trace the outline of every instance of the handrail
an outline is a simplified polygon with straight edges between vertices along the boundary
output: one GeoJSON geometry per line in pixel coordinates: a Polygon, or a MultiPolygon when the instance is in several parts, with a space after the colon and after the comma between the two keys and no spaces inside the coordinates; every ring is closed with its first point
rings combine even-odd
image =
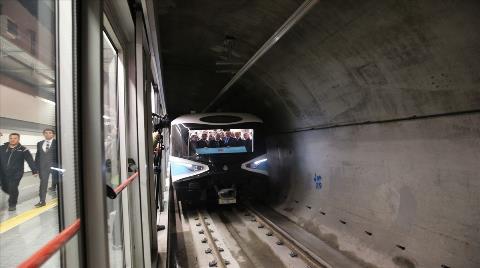
{"type": "MultiPolygon", "coordinates": [[[[79,231],[80,227],[80,219],[76,219],[74,223],[69,226],[57,235],[45,245],[26,260],[20,264],[17,268],[35,268],[39,267],[44,263],[57,251],[65,244],[79,231]]],[[[138,171],[128,178],[122,183],[114,189],[115,194],[118,194],[132,182],[138,175],[138,171]]]]}
{"type": "Polygon", "coordinates": [[[138,175],[138,171],[136,172],[125,180],[124,182],[117,186],[114,190],[116,194],[118,194],[132,182],[138,175]]]}
{"type": "Polygon", "coordinates": [[[65,244],[79,231],[80,227],[80,219],[76,219],[75,222],[63,230],[33,255],[19,265],[18,268],[33,268],[40,267],[44,263],[58,250],[65,244]]]}

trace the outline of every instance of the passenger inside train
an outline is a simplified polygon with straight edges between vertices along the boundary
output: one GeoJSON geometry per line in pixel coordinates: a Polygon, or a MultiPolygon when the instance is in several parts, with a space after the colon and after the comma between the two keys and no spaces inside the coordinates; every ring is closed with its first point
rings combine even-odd
{"type": "Polygon", "coordinates": [[[212,129],[208,130],[189,130],[189,150],[191,154],[213,154],[232,153],[253,152],[253,129],[212,129]]]}

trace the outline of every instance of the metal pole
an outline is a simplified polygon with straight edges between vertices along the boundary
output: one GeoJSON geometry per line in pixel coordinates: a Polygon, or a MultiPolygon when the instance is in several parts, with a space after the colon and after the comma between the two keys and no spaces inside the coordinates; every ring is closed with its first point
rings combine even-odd
{"type": "Polygon", "coordinates": [[[103,15],[103,0],[81,0],[79,4],[79,30],[78,34],[79,50],[78,56],[79,70],[80,121],[81,131],[80,141],[81,161],[82,211],[82,226],[84,241],[85,267],[109,267],[108,245],[106,215],[105,179],[102,168],[104,161],[103,126],[103,89],[102,85],[103,63],[102,43],[103,15]]]}

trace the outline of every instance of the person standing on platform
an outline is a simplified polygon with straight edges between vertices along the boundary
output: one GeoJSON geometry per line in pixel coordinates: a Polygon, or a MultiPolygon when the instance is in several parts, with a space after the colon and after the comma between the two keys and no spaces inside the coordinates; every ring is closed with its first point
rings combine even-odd
{"type": "Polygon", "coordinates": [[[51,167],[57,167],[57,142],[54,138],[55,133],[53,129],[48,129],[48,128],[43,131],[43,135],[45,139],[37,143],[37,149],[35,159],[36,166],[38,167],[39,173],[40,182],[39,191],[39,201],[34,207],[41,207],[46,205],[45,201],[47,192],[48,182],[51,173],[52,176],[52,184],[49,190],[54,191],[57,189],[58,183],[58,176],[57,172],[52,172],[51,167]]]}
{"type": "Polygon", "coordinates": [[[16,133],[11,133],[9,136],[9,141],[0,147],[0,168],[4,178],[5,188],[9,196],[8,202],[9,206],[9,211],[15,211],[19,193],[18,188],[20,182],[24,174],[24,162],[27,162],[34,176],[36,176],[38,172],[34,161],[32,155],[28,149],[20,144],[20,134],[16,133]]]}
{"type": "MultiPolygon", "coordinates": [[[[6,182],[3,180],[5,180],[5,176],[3,175],[3,171],[1,167],[0,168],[0,187],[2,191],[4,191],[7,195],[8,193],[8,188],[6,182]]],[[[3,136],[3,133],[0,132],[0,140],[3,136]]]]}

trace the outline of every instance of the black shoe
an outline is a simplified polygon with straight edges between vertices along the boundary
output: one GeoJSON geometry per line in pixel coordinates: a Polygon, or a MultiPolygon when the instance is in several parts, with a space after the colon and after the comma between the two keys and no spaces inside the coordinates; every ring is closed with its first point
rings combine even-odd
{"type": "Polygon", "coordinates": [[[34,207],[39,208],[44,206],[47,204],[44,202],[40,202],[34,205],[36,206],[34,207]]]}
{"type": "Polygon", "coordinates": [[[8,211],[15,211],[16,209],[16,207],[14,206],[10,206],[8,209],[8,211]]]}
{"type": "Polygon", "coordinates": [[[165,225],[157,225],[157,231],[165,230],[165,225]]]}

